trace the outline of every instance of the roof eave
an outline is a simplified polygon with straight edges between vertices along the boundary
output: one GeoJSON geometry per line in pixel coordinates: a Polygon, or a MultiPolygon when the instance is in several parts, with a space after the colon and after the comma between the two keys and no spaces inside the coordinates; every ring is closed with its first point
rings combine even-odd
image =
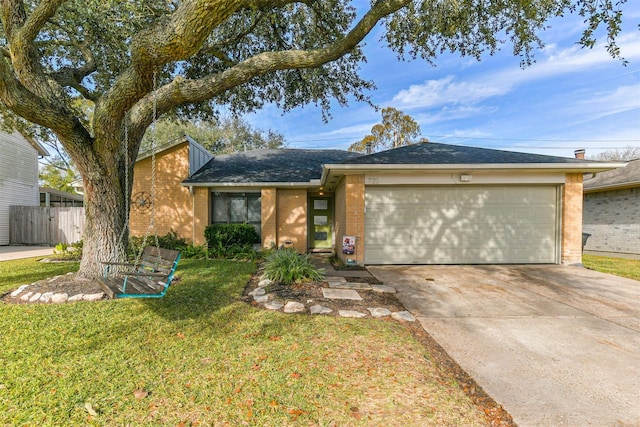
{"type": "Polygon", "coordinates": [[[204,182],[192,183],[184,181],[180,184],[185,187],[231,187],[229,188],[238,187],[276,187],[299,188],[307,188],[320,186],[320,180],[313,180],[308,182],[241,182],[237,183],[233,182],[204,182]]]}
{"type": "Polygon", "coordinates": [[[627,163],[611,162],[613,163],[590,162],[588,163],[495,163],[473,164],[466,163],[456,164],[328,164],[324,165],[323,179],[327,173],[327,170],[340,171],[360,171],[364,172],[371,171],[438,171],[461,170],[517,170],[526,169],[530,171],[535,170],[546,171],[544,170],[575,172],[600,172],[614,169],[625,166],[627,163]]]}
{"type": "Polygon", "coordinates": [[[584,187],[583,192],[588,193],[598,192],[612,190],[622,190],[624,189],[640,187],[640,180],[636,181],[630,181],[621,183],[605,184],[595,186],[591,187],[584,187]]]}

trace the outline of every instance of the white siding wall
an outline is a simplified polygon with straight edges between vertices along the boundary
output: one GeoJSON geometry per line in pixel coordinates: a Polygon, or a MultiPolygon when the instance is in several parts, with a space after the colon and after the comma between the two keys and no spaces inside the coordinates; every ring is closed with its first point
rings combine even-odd
{"type": "Polygon", "coordinates": [[[6,245],[10,244],[9,227],[9,206],[14,205],[35,206],[39,205],[38,172],[38,155],[36,149],[25,139],[20,134],[16,133],[10,135],[0,131],[0,245],[6,245]]]}

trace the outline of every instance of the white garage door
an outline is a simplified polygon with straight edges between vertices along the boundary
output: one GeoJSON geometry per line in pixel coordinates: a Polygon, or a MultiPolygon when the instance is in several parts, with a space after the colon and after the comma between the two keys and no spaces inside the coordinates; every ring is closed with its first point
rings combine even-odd
{"type": "Polygon", "coordinates": [[[456,186],[426,187],[422,186],[382,187],[366,186],[365,237],[365,263],[370,264],[476,264],[499,263],[557,263],[558,207],[557,186],[456,186]]]}

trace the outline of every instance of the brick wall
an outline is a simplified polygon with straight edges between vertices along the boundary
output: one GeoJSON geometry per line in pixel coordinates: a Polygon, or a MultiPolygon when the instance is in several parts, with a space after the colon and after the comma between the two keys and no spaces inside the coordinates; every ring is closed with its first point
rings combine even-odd
{"type": "Polygon", "coordinates": [[[277,190],[274,188],[263,188],[261,191],[261,232],[262,248],[269,249],[275,245],[276,247],[278,242],[277,235],[276,201],[277,190]]]}
{"type": "Polygon", "coordinates": [[[586,250],[619,253],[640,254],[640,188],[630,188],[626,189],[606,191],[584,194],[583,219],[583,232],[591,234],[584,249],[586,250]]]}
{"type": "MultiPolygon", "coordinates": [[[[181,182],[187,178],[189,172],[188,155],[188,144],[184,143],[171,148],[156,155],[155,204],[155,227],[158,235],[163,235],[173,230],[177,232],[179,236],[191,241],[194,235],[193,222],[193,202],[188,188],[182,186],[181,182]]],[[[150,196],[152,180],[151,178],[152,160],[150,156],[136,163],[134,170],[134,178],[132,196],[134,204],[137,195],[143,192],[150,196]]],[[[140,210],[132,206],[130,217],[130,234],[134,236],[141,236],[147,234],[153,210],[140,210]]]]}
{"type": "Polygon", "coordinates": [[[277,245],[280,246],[286,241],[291,241],[298,252],[303,253],[307,251],[307,193],[306,189],[277,189],[276,194],[276,219],[277,245]]]}
{"type": "Polygon", "coordinates": [[[346,235],[346,187],[345,183],[346,181],[343,177],[336,187],[334,195],[334,232],[335,234],[334,239],[335,243],[334,247],[334,251],[344,262],[346,259],[346,255],[342,254],[342,236],[346,235]]]}
{"type": "Polygon", "coordinates": [[[562,246],[561,261],[565,264],[576,264],[581,263],[582,257],[582,205],[583,183],[583,175],[579,173],[566,174],[566,179],[562,191],[562,246]]]}
{"type": "MultiPolygon", "coordinates": [[[[192,237],[187,239],[192,241],[196,245],[202,245],[207,243],[204,234],[206,226],[210,224],[210,207],[211,203],[210,199],[211,195],[209,188],[205,187],[193,187],[193,198],[192,237]]],[[[177,234],[181,235],[181,231],[177,234]]]]}
{"type": "MultiPolygon", "coordinates": [[[[347,175],[345,178],[344,192],[345,190],[345,235],[356,236],[356,247],[355,254],[347,256],[355,261],[360,265],[364,265],[364,239],[365,193],[364,174],[357,175],[347,175]]],[[[340,242],[343,235],[339,235],[340,242]]]]}

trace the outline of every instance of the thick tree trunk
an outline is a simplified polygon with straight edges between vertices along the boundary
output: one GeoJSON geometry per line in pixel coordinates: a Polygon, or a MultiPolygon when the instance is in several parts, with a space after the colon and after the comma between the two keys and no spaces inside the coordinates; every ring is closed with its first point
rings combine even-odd
{"type": "Polygon", "coordinates": [[[125,201],[129,194],[133,178],[131,173],[129,189],[125,189],[123,175],[124,163],[119,159],[118,153],[102,153],[101,165],[93,165],[88,174],[83,173],[85,188],[84,204],[85,208],[85,229],[83,239],[83,255],[78,275],[89,278],[97,277],[103,274],[103,262],[122,262],[126,260],[126,254],[128,243],[128,231],[122,232],[127,220],[125,201]]]}

